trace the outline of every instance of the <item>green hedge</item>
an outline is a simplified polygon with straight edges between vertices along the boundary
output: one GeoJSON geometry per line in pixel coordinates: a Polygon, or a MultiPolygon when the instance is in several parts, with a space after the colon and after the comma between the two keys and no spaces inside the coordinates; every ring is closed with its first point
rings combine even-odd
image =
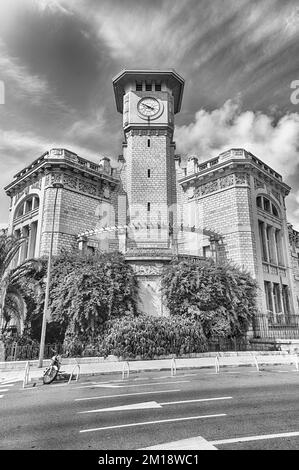
{"type": "Polygon", "coordinates": [[[207,343],[200,323],[193,319],[182,317],[156,317],[145,315],[141,315],[137,317],[126,317],[114,320],[110,323],[103,336],[99,337],[98,354],[102,356],[114,355],[128,359],[133,358],[140,357],[148,359],[158,356],[174,354],[178,356],[184,354],[203,352],[207,351],[207,343]]]}

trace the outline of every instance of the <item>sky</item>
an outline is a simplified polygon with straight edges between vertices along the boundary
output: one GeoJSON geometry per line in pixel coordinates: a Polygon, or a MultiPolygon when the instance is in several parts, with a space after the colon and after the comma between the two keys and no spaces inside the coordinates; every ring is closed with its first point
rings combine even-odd
{"type": "Polygon", "coordinates": [[[96,162],[104,155],[115,161],[121,152],[122,132],[122,117],[116,110],[111,79],[124,68],[173,68],[186,80],[181,112],[176,115],[175,139],[178,153],[182,155],[196,154],[202,161],[215,157],[221,152],[232,147],[243,147],[275,169],[293,189],[287,199],[288,219],[299,231],[299,0],[67,0],[0,0],[0,227],[7,225],[9,200],[3,189],[17,172],[51,148],[56,147],[68,148],[83,157],[96,162]]]}

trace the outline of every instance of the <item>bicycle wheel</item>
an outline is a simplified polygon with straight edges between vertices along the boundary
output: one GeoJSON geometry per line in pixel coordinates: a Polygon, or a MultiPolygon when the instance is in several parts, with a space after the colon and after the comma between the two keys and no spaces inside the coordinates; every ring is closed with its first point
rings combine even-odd
{"type": "Polygon", "coordinates": [[[43,383],[45,384],[49,384],[54,381],[58,373],[58,369],[56,367],[52,366],[50,366],[45,372],[44,376],[43,377],[43,383]]]}

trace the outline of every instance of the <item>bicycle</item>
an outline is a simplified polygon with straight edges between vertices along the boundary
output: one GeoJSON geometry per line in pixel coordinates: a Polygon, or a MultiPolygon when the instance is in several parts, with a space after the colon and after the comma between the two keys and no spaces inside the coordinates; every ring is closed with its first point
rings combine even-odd
{"type": "Polygon", "coordinates": [[[51,363],[47,369],[45,371],[43,377],[43,383],[45,384],[49,384],[53,382],[56,378],[60,370],[61,365],[62,361],[61,362],[61,357],[59,354],[55,353],[55,354],[51,359],[51,363]]]}

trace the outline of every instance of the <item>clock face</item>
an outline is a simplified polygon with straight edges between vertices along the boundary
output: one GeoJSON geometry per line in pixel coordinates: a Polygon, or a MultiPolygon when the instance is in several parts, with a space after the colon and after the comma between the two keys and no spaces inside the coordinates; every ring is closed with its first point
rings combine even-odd
{"type": "Polygon", "coordinates": [[[154,98],[150,97],[146,97],[146,98],[141,99],[138,104],[138,110],[140,114],[146,117],[150,117],[154,116],[159,112],[160,108],[160,106],[159,101],[154,98]]]}

